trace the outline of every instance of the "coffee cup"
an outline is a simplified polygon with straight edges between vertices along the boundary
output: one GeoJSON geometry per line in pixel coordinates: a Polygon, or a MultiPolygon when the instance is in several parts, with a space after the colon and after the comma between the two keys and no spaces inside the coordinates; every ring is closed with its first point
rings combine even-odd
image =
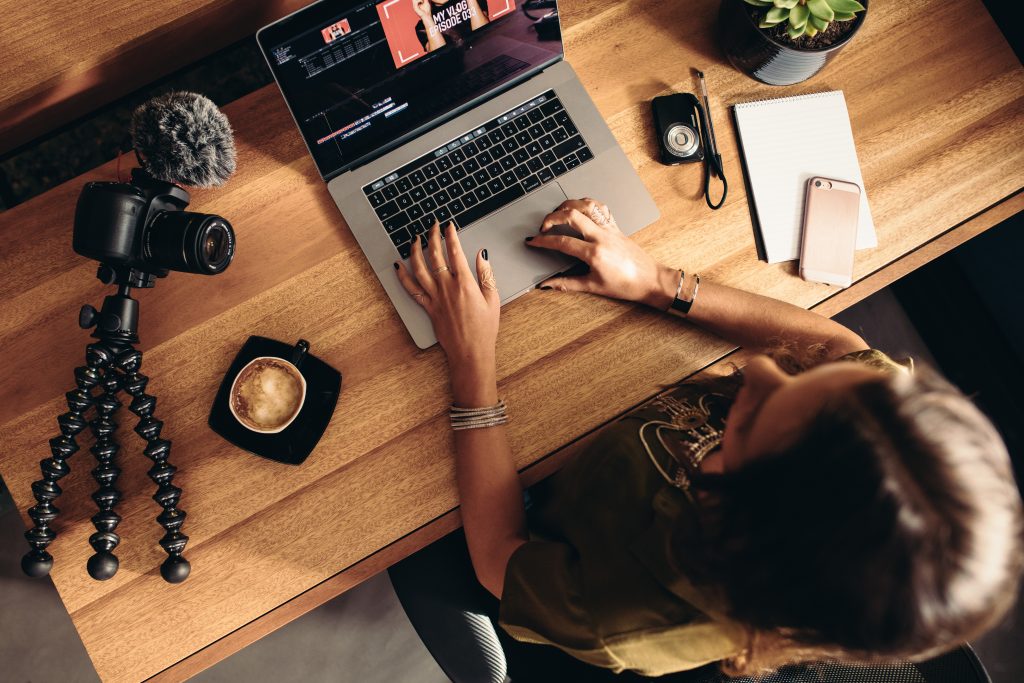
{"type": "Polygon", "coordinates": [[[306,382],[300,370],[302,362],[309,348],[308,341],[299,340],[288,359],[272,356],[260,356],[249,361],[238,373],[232,383],[228,399],[229,410],[237,421],[250,431],[266,434],[275,434],[287,428],[299,414],[305,401],[306,382]]]}

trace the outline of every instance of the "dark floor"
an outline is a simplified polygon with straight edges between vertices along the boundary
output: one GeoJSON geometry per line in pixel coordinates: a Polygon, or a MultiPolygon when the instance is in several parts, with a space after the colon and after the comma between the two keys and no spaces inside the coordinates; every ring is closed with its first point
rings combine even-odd
{"type": "MultiPolygon", "coordinates": [[[[1018,481],[1024,481],[1024,406],[1018,389],[1024,385],[1024,305],[1018,293],[1019,256],[1024,253],[1024,219],[1019,215],[836,317],[860,333],[873,345],[895,356],[911,355],[938,368],[978,402],[1000,427],[1014,458],[1018,481]]],[[[196,678],[208,681],[410,681],[428,683],[445,679],[420,644],[402,612],[384,574],[275,632],[196,678]]],[[[0,158],[0,211],[103,163],[128,148],[125,133],[132,108],[153,95],[175,89],[199,90],[221,106],[270,82],[270,76],[251,37],[71,124],[0,158]]],[[[50,580],[28,580],[21,575],[16,562],[24,550],[21,522],[0,484],[0,681],[91,681],[97,678],[50,580]]],[[[1024,600],[1007,622],[974,645],[996,683],[1024,682],[1024,600]]],[[[999,0],[986,2],[1020,55],[1020,24],[1013,21],[1013,4],[999,0]]]]}

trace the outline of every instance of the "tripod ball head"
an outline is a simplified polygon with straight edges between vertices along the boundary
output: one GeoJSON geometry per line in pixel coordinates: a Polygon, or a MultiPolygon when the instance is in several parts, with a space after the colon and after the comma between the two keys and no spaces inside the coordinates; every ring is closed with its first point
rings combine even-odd
{"type": "MultiPolygon", "coordinates": [[[[130,285],[119,285],[119,293],[105,297],[101,310],[87,304],[80,309],[78,323],[82,329],[94,329],[92,336],[105,341],[117,343],[138,343],[138,301],[130,297],[130,285]]],[[[107,358],[105,362],[112,360],[107,358]]]]}

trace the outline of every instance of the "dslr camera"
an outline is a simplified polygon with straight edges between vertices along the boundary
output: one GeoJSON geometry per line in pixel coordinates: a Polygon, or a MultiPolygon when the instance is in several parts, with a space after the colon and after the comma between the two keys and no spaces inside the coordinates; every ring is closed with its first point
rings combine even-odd
{"type": "Polygon", "coordinates": [[[96,260],[109,267],[130,269],[156,277],[164,277],[171,271],[216,275],[226,269],[234,256],[235,237],[230,223],[221,216],[185,211],[190,201],[189,193],[175,184],[155,179],[143,169],[132,170],[130,183],[110,182],[91,182],[86,184],[77,202],[73,234],[73,248],[78,254],[96,260]]]}

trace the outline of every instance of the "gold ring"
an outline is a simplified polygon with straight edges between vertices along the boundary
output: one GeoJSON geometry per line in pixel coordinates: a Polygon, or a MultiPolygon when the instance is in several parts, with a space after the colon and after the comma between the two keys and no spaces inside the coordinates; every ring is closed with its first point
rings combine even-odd
{"type": "Polygon", "coordinates": [[[480,281],[481,286],[486,289],[494,291],[497,291],[496,281],[494,277],[493,272],[488,272],[480,281]]]}
{"type": "Polygon", "coordinates": [[[435,275],[440,273],[444,271],[448,271],[450,270],[449,266],[441,266],[433,271],[435,275]]]}
{"type": "Polygon", "coordinates": [[[417,292],[410,295],[414,298],[426,296],[426,292],[417,292]]]}

